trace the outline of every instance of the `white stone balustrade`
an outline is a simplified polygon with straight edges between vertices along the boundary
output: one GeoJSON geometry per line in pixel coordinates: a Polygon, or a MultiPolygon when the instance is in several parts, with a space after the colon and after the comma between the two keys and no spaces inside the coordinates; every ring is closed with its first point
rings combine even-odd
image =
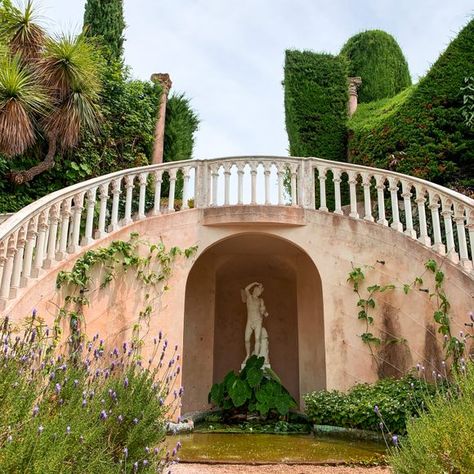
{"type": "Polygon", "coordinates": [[[135,221],[193,207],[202,208],[220,206],[260,205],[265,206],[297,206],[309,210],[332,213],[375,225],[387,226],[450,260],[462,270],[474,277],[473,265],[474,243],[474,200],[453,191],[417,178],[379,169],[313,158],[275,157],[232,157],[161,164],[125,170],[100,177],[72,186],[43,197],[12,216],[0,226],[0,310],[25,287],[29,285],[47,269],[53,268],[69,257],[135,221]]]}

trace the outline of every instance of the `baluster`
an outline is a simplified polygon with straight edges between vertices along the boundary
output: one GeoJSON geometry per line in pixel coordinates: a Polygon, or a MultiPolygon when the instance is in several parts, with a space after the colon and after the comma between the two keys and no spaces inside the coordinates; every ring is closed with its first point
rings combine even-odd
{"type": "Polygon", "coordinates": [[[381,175],[375,175],[376,186],[377,192],[377,202],[378,216],[377,223],[381,225],[388,226],[388,222],[386,218],[385,209],[385,203],[384,194],[385,184],[386,178],[381,175]]]}
{"type": "Polygon", "coordinates": [[[341,170],[339,169],[332,169],[333,175],[334,190],[335,196],[335,208],[334,213],[336,214],[343,215],[343,213],[341,205],[341,192],[340,188],[341,178],[341,170]]]}
{"type": "Polygon", "coordinates": [[[469,258],[467,246],[467,242],[465,228],[466,219],[464,209],[460,204],[455,203],[454,208],[454,220],[456,224],[459,250],[459,254],[462,266],[470,271],[473,268],[469,258]]]}
{"type": "Polygon", "coordinates": [[[319,197],[320,203],[319,210],[326,212],[328,211],[327,204],[326,187],[327,173],[327,169],[323,166],[316,166],[318,171],[319,189],[319,197]]]}
{"type": "Polygon", "coordinates": [[[48,218],[49,210],[46,210],[40,213],[38,224],[38,231],[36,244],[35,248],[35,252],[31,274],[32,278],[37,278],[43,265],[44,261],[44,244],[48,227],[48,218]]]}
{"type": "Polygon", "coordinates": [[[56,203],[51,207],[50,212],[49,238],[48,241],[47,253],[46,258],[42,267],[47,269],[51,267],[56,257],[56,249],[58,228],[60,212],[60,203],[56,203]]]}
{"type": "Polygon", "coordinates": [[[181,210],[185,210],[189,209],[189,203],[188,205],[189,197],[189,191],[190,171],[191,167],[184,167],[183,170],[183,188],[182,205],[181,210]]]}
{"type": "Polygon", "coordinates": [[[223,167],[224,169],[224,205],[227,206],[230,204],[230,180],[232,163],[224,163],[223,167]]]}
{"type": "Polygon", "coordinates": [[[31,276],[34,249],[35,247],[37,232],[38,216],[35,216],[29,221],[28,226],[25,249],[25,253],[23,261],[23,266],[21,279],[20,283],[21,287],[26,287],[28,280],[31,276]]]}
{"type": "Polygon", "coordinates": [[[5,257],[6,249],[6,239],[0,242],[0,286],[3,277],[3,273],[6,260],[6,255],[5,257]]]}
{"type": "Polygon", "coordinates": [[[467,227],[469,235],[471,258],[472,267],[474,268],[474,209],[472,209],[467,211],[467,227]]]}
{"type": "Polygon", "coordinates": [[[70,244],[68,248],[68,253],[74,253],[78,252],[79,248],[80,235],[81,225],[81,220],[84,202],[85,192],[81,192],[73,198],[74,203],[72,221],[72,231],[71,240],[70,244]]]}
{"type": "Polygon", "coordinates": [[[419,222],[420,228],[420,235],[418,241],[425,245],[429,247],[431,246],[431,240],[428,234],[427,227],[426,214],[425,205],[426,201],[424,188],[420,186],[416,186],[416,200],[418,211],[419,222]]]}
{"type": "Polygon", "coordinates": [[[444,228],[446,236],[446,252],[451,261],[455,263],[459,263],[459,257],[456,251],[455,246],[453,230],[452,221],[453,212],[452,209],[452,203],[450,199],[444,198],[442,200],[442,214],[444,222],[444,228]]]}
{"type": "Polygon", "coordinates": [[[238,162],[237,165],[238,185],[238,205],[243,205],[243,179],[244,173],[245,163],[241,162],[238,162]]]}
{"type": "Polygon", "coordinates": [[[127,175],[125,178],[126,200],[125,205],[125,213],[123,223],[123,225],[129,225],[132,221],[132,208],[133,192],[135,177],[135,175],[127,175]]]}
{"type": "Polygon", "coordinates": [[[439,213],[438,209],[440,208],[439,199],[438,195],[430,193],[429,197],[430,201],[429,207],[431,211],[432,222],[434,238],[433,250],[442,255],[445,255],[445,247],[442,242],[441,235],[441,230],[439,217],[439,213]]]}
{"type": "Polygon", "coordinates": [[[264,175],[265,205],[271,205],[270,186],[270,185],[271,163],[267,162],[263,163],[262,163],[264,167],[264,175]]]}
{"type": "Polygon", "coordinates": [[[145,218],[145,206],[146,190],[148,175],[147,171],[139,174],[139,200],[138,219],[140,220],[145,218]]]}
{"type": "Polygon", "coordinates": [[[87,210],[86,219],[85,234],[82,240],[82,246],[90,245],[93,241],[92,235],[93,229],[93,224],[95,208],[96,200],[97,187],[93,187],[87,191],[87,210]]]}
{"type": "Polygon", "coordinates": [[[278,205],[280,206],[284,205],[284,179],[286,170],[284,164],[278,162],[277,166],[278,188],[278,205]]]}
{"type": "Polygon", "coordinates": [[[60,237],[59,248],[56,254],[56,260],[60,261],[64,259],[66,254],[68,243],[69,227],[71,215],[71,208],[72,198],[67,198],[62,202],[61,207],[61,218],[60,237]]]}
{"type": "MultiPolygon", "coordinates": [[[[21,281],[21,274],[23,263],[24,252],[26,241],[26,236],[27,226],[22,226],[19,231],[16,246],[16,253],[14,258],[12,278],[11,283],[10,298],[16,298],[18,291],[21,281]]],[[[0,280],[1,282],[1,275],[0,280]]]]}
{"type": "Polygon", "coordinates": [[[254,162],[250,162],[251,184],[251,205],[256,205],[257,203],[257,188],[256,184],[257,172],[258,163],[254,162]]]}
{"type": "Polygon", "coordinates": [[[374,222],[374,219],[372,215],[372,209],[370,192],[371,182],[371,176],[367,173],[362,173],[362,183],[364,195],[364,220],[371,222],[374,222]]]}
{"type": "Polygon", "coordinates": [[[175,168],[176,169],[171,169],[169,172],[169,182],[170,186],[169,187],[168,212],[173,212],[175,211],[174,207],[175,193],[176,181],[177,173],[177,169],[175,168]]]}
{"type": "Polygon", "coordinates": [[[111,222],[109,228],[109,232],[117,231],[119,227],[118,219],[119,209],[119,202],[121,191],[121,186],[122,178],[117,178],[112,181],[112,203],[111,222]]]}
{"type": "Polygon", "coordinates": [[[412,193],[411,192],[412,184],[402,179],[402,195],[404,202],[405,218],[405,222],[406,228],[404,234],[416,240],[417,237],[415,229],[413,227],[412,209],[411,200],[412,193]]]}
{"type": "Polygon", "coordinates": [[[99,185],[99,192],[100,206],[99,215],[98,228],[96,234],[96,239],[103,239],[106,235],[106,225],[105,227],[106,222],[107,210],[108,194],[109,182],[99,185]]]}
{"type": "Polygon", "coordinates": [[[300,179],[299,188],[301,192],[298,198],[301,206],[305,208],[312,209],[316,209],[315,189],[316,186],[313,159],[301,158],[300,161],[300,179]]]}
{"type": "Polygon", "coordinates": [[[195,208],[202,208],[207,206],[209,202],[209,197],[208,195],[209,191],[207,174],[208,172],[208,168],[207,164],[202,162],[203,161],[198,161],[196,168],[195,175],[195,204],[194,202],[195,208]]]}
{"type": "Polygon", "coordinates": [[[400,232],[403,232],[403,226],[401,222],[399,217],[398,196],[398,178],[390,177],[388,178],[389,184],[389,189],[391,197],[392,219],[394,220],[390,226],[394,229],[400,232]]]}
{"type": "Polygon", "coordinates": [[[220,165],[212,164],[210,167],[211,171],[212,189],[212,193],[210,197],[211,201],[210,205],[213,206],[217,206],[218,182],[218,174],[220,165]]]}
{"type": "Polygon", "coordinates": [[[350,190],[350,212],[349,216],[358,220],[359,216],[357,206],[357,201],[356,188],[358,173],[354,171],[347,171],[350,190]]]}
{"type": "Polygon", "coordinates": [[[291,205],[296,207],[297,203],[297,194],[296,196],[297,188],[297,173],[298,165],[294,164],[290,164],[290,174],[291,178],[290,178],[291,200],[291,205]]]}
{"type": "Polygon", "coordinates": [[[13,270],[14,260],[16,252],[16,235],[10,235],[7,246],[6,257],[2,277],[0,289],[0,308],[4,308],[10,296],[10,289],[11,281],[13,270]]]}
{"type": "Polygon", "coordinates": [[[163,178],[163,171],[161,170],[157,170],[154,174],[155,183],[154,198],[154,202],[153,215],[159,215],[161,212],[161,190],[163,178]]]}

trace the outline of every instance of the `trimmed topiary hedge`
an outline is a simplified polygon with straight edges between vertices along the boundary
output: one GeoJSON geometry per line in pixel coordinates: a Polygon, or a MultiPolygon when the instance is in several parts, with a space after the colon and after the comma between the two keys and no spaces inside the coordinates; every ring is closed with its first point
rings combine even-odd
{"type": "Polygon", "coordinates": [[[287,50],[285,57],[284,82],[286,126],[289,138],[290,152],[291,156],[313,156],[333,160],[346,161],[348,83],[347,82],[348,71],[346,62],[343,58],[333,56],[329,54],[318,54],[308,51],[287,50]]]}
{"type": "Polygon", "coordinates": [[[355,35],[348,40],[342,49],[340,55],[347,59],[349,66],[349,76],[361,76],[363,82],[358,91],[358,99],[359,103],[369,102],[393,96],[412,84],[407,62],[396,40],[389,34],[380,30],[369,30],[355,35]]]}
{"type": "Polygon", "coordinates": [[[428,73],[412,90],[404,91],[391,99],[369,104],[362,104],[350,122],[349,156],[351,161],[367,165],[391,169],[423,178],[446,185],[463,186],[472,186],[474,182],[474,130],[466,124],[462,112],[464,79],[474,75],[474,20],[471,20],[451,43],[428,73]]]}

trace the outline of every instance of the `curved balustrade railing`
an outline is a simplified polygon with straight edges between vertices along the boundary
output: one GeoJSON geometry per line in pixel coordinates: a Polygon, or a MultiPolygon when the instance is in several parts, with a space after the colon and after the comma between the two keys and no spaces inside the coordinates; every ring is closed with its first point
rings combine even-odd
{"type": "Polygon", "coordinates": [[[232,157],[207,160],[194,160],[128,169],[93,179],[50,194],[27,206],[0,225],[0,309],[33,279],[37,278],[43,270],[59,264],[69,254],[75,254],[86,246],[131,222],[166,213],[197,207],[244,205],[290,205],[343,215],[387,226],[447,257],[472,275],[474,248],[474,200],[453,191],[417,178],[379,169],[313,158],[273,157],[232,157]]]}

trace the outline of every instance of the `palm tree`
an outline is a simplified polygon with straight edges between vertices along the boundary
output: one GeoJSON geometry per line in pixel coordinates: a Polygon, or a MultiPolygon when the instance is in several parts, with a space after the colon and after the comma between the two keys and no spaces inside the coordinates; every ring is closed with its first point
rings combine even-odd
{"type": "Polygon", "coordinates": [[[13,6],[4,0],[2,8],[0,0],[0,152],[9,157],[14,157],[27,152],[30,147],[44,140],[47,144],[47,152],[43,161],[28,170],[12,172],[11,178],[15,183],[20,184],[31,180],[37,175],[53,167],[57,156],[67,149],[73,148],[77,144],[84,129],[96,130],[100,119],[99,102],[101,60],[92,41],[81,34],[77,36],[65,35],[51,38],[38,23],[31,0],[27,1],[23,10],[13,6]]]}

